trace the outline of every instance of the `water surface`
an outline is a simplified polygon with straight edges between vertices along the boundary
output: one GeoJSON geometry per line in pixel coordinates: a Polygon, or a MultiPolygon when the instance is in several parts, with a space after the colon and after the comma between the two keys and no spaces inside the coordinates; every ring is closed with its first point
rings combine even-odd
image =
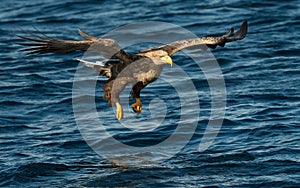
{"type": "MultiPolygon", "coordinates": [[[[300,149],[299,145],[300,105],[300,83],[299,38],[300,32],[299,1],[237,1],[233,0],[225,1],[138,1],[67,1],[63,2],[47,0],[43,1],[5,1],[1,3],[0,24],[0,46],[1,50],[0,97],[1,110],[0,117],[0,142],[1,146],[0,163],[0,186],[25,187],[99,187],[103,186],[148,187],[185,187],[190,186],[245,187],[294,187],[300,184],[300,149]],[[22,48],[15,43],[19,41],[15,35],[21,33],[20,28],[34,32],[33,25],[51,37],[71,39],[80,39],[76,30],[80,28],[93,35],[101,36],[118,27],[136,22],[149,21],[167,22],[181,26],[199,36],[215,33],[222,33],[232,26],[238,27],[244,20],[249,20],[249,33],[245,40],[212,51],[221,67],[225,79],[227,94],[227,103],[225,119],[218,135],[213,144],[203,152],[198,152],[197,148],[209,119],[211,103],[208,84],[203,74],[193,66],[193,61],[179,53],[172,58],[176,64],[183,68],[192,79],[197,89],[201,109],[196,132],[188,145],[178,154],[166,162],[148,167],[122,167],[106,161],[88,146],[79,131],[74,117],[72,105],[72,93],[73,81],[77,66],[76,57],[80,57],[81,53],[62,55],[27,56],[16,51],[22,48]]],[[[149,117],[147,107],[152,98],[160,97],[164,100],[170,100],[167,107],[170,112],[164,121],[164,126],[148,136],[147,144],[154,144],[158,138],[167,137],[175,129],[172,125],[178,118],[181,109],[174,101],[179,100],[174,90],[165,90],[169,85],[161,81],[155,83],[144,91],[145,112],[136,118],[144,119],[149,117]]],[[[97,96],[96,100],[97,108],[101,111],[106,111],[105,124],[113,135],[124,142],[133,145],[144,143],[142,138],[125,132],[121,135],[122,130],[115,127],[116,121],[112,110],[106,106],[106,101],[101,98],[102,94],[101,86],[105,79],[100,79],[96,91],[97,96]]],[[[172,75],[167,67],[164,73],[166,77],[172,75]]],[[[140,47],[136,45],[129,49],[136,52],[140,47]]]]}

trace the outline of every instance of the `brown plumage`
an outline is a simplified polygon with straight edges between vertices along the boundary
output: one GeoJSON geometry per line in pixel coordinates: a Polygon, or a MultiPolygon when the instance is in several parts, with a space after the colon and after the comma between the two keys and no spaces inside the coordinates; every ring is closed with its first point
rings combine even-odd
{"type": "Polygon", "coordinates": [[[79,34],[85,39],[80,41],[72,40],[62,40],[50,38],[43,34],[39,35],[28,33],[31,37],[16,35],[21,38],[31,43],[18,43],[21,45],[30,47],[19,51],[25,51],[29,55],[35,54],[56,53],[68,53],[76,51],[91,51],[99,53],[104,57],[110,59],[110,60],[100,65],[86,63],[91,67],[102,75],[109,78],[106,84],[102,87],[105,92],[103,97],[107,99],[110,106],[115,104],[117,107],[116,114],[118,119],[122,119],[123,115],[123,111],[119,99],[119,95],[128,83],[132,83],[132,97],[136,99],[136,103],[132,105],[133,110],[138,114],[142,111],[142,104],[140,100],[140,91],[150,83],[156,80],[159,76],[165,63],[172,64],[171,56],[178,51],[186,48],[198,46],[203,46],[215,49],[218,46],[224,47],[226,43],[242,40],[247,34],[247,24],[246,20],[235,34],[233,28],[223,35],[218,37],[206,37],[198,38],[176,41],[172,43],[143,50],[136,54],[126,53],[115,40],[99,38],[89,35],[79,30],[79,34]]]}

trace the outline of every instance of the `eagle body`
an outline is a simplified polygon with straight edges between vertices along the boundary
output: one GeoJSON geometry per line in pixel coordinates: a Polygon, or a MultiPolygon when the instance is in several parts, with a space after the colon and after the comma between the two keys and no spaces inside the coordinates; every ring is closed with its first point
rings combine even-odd
{"type": "Polygon", "coordinates": [[[22,35],[16,35],[27,42],[18,43],[21,45],[29,47],[21,50],[27,52],[28,55],[34,54],[57,53],[70,53],[76,51],[88,51],[98,53],[109,60],[107,62],[95,63],[79,59],[79,61],[92,68],[101,75],[108,78],[106,84],[101,88],[105,91],[103,97],[107,99],[110,106],[116,105],[116,116],[119,120],[123,118],[123,109],[119,99],[119,95],[123,90],[127,84],[132,84],[132,97],[136,99],[136,101],[132,106],[133,111],[139,114],[142,110],[142,103],[140,99],[140,91],[158,78],[163,70],[164,64],[168,64],[172,65],[172,61],[171,56],[175,53],[185,48],[198,47],[212,48],[213,49],[219,46],[223,47],[228,43],[241,40],[246,36],[248,28],[247,20],[242,24],[239,30],[235,32],[232,27],[228,32],[221,36],[211,36],[175,41],[169,44],[158,46],[143,50],[135,54],[125,52],[114,39],[98,38],[87,34],[79,30],[79,33],[85,40],[62,40],[48,37],[44,34],[38,35],[27,32],[31,37],[27,37],[22,35]]]}
{"type": "Polygon", "coordinates": [[[101,88],[105,91],[103,97],[107,99],[110,107],[119,101],[119,95],[125,87],[129,82],[132,86],[132,98],[140,98],[140,91],[149,84],[155,81],[160,75],[163,69],[163,64],[155,64],[152,59],[145,57],[141,57],[141,58],[130,63],[126,64],[123,62],[107,62],[103,68],[99,66],[94,68],[94,70],[104,76],[109,77],[109,79],[105,85],[101,88]]]}

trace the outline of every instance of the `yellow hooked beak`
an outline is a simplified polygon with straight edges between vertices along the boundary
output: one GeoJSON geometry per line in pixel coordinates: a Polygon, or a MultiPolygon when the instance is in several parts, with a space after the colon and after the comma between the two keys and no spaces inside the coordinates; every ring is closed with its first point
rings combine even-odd
{"type": "Polygon", "coordinates": [[[167,56],[164,56],[160,59],[165,63],[170,64],[172,67],[173,62],[170,56],[166,55],[167,56]]]}

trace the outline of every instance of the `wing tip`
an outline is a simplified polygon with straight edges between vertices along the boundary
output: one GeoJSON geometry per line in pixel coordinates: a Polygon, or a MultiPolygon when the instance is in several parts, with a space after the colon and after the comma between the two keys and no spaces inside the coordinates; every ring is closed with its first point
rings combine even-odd
{"type": "Polygon", "coordinates": [[[84,39],[89,40],[97,40],[97,37],[96,37],[89,35],[81,30],[82,29],[78,28],[78,32],[80,36],[82,36],[84,39]]]}
{"type": "Polygon", "coordinates": [[[246,19],[242,24],[240,28],[239,33],[241,39],[245,38],[248,32],[248,22],[246,19]]]}
{"type": "Polygon", "coordinates": [[[249,29],[248,28],[248,21],[246,20],[242,23],[241,28],[249,29]]]}
{"type": "Polygon", "coordinates": [[[232,42],[237,40],[241,40],[245,38],[248,32],[248,21],[246,21],[248,20],[244,21],[240,27],[240,29],[234,33],[233,38],[231,38],[227,39],[227,42],[232,42]]]}
{"type": "Polygon", "coordinates": [[[228,32],[223,35],[223,37],[226,37],[224,38],[228,37],[234,33],[234,29],[235,28],[231,27],[228,32]]]}

